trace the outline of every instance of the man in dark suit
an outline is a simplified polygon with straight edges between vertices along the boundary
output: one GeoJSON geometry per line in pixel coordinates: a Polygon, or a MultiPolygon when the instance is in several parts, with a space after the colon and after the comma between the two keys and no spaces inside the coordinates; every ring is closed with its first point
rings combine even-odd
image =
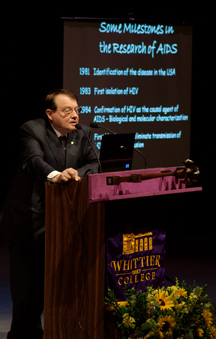
{"type": "Polygon", "coordinates": [[[44,248],[45,216],[45,189],[44,182],[48,180],[57,183],[66,183],[72,180],[80,181],[81,177],[89,173],[96,173],[98,169],[98,160],[94,152],[86,134],[94,145],[91,130],[88,126],[82,125],[83,130],[79,130],[75,127],[79,120],[79,109],[76,96],[70,91],[64,90],[54,90],[47,95],[45,102],[45,118],[29,121],[20,127],[20,157],[19,166],[1,214],[0,223],[0,232],[8,238],[9,242],[11,292],[13,304],[13,317],[8,339],[38,339],[43,337],[43,332],[41,324],[41,315],[43,310],[44,248]],[[61,137],[66,138],[66,143],[62,148],[61,137]]]}

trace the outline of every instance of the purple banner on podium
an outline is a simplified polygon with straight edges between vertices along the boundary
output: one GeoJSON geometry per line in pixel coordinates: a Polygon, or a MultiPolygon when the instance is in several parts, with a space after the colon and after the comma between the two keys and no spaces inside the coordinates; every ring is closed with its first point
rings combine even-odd
{"type": "Polygon", "coordinates": [[[127,234],[118,233],[115,237],[107,239],[106,245],[107,247],[107,285],[108,289],[114,290],[116,297],[120,300],[124,300],[127,298],[124,294],[124,285],[126,284],[129,288],[133,288],[137,291],[145,291],[147,286],[153,286],[153,288],[162,287],[165,283],[165,261],[166,233],[155,230],[151,232],[135,234],[131,233],[127,234]]]}

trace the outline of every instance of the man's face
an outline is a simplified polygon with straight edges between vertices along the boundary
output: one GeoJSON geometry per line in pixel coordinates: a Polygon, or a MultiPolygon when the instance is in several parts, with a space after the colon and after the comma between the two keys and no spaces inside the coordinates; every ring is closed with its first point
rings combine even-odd
{"type": "Polygon", "coordinates": [[[53,111],[49,109],[45,110],[48,117],[54,128],[58,130],[62,135],[64,135],[76,129],[75,126],[79,121],[79,116],[73,109],[77,108],[78,106],[77,101],[64,94],[59,94],[55,97],[56,111],[53,111]],[[71,114],[67,115],[66,116],[64,112],[68,112],[66,111],[70,109],[73,110],[71,114]]]}

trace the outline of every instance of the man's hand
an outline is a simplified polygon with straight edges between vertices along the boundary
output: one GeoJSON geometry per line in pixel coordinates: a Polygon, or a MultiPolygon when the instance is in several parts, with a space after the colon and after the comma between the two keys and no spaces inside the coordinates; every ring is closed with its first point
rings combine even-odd
{"type": "Polygon", "coordinates": [[[78,181],[81,179],[78,175],[78,172],[72,168],[67,168],[62,172],[58,174],[54,177],[54,183],[61,183],[68,182],[73,180],[78,181]]]}

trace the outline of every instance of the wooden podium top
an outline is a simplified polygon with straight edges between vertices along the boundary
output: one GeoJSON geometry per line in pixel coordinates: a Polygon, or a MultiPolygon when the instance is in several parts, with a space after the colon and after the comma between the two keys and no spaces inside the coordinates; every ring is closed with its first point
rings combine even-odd
{"type": "Polygon", "coordinates": [[[163,168],[144,169],[131,171],[115,172],[108,173],[92,174],[88,176],[89,194],[89,198],[90,202],[108,201],[115,200],[133,198],[149,196],[169,194],[182,193],[188,192],[201,191],[203,187],[194,187],[186,186],[182,179],[178,178],[174,176],[167,176],[155,178],[144,180],[140,182],[122,182],[118,185],[107,185],[107,177],[116,176],[122,177],[125,176],[129,176],[133,174],[159,173],[163,171],[174,171],[177,169],[173,167],[163,168]]]}

